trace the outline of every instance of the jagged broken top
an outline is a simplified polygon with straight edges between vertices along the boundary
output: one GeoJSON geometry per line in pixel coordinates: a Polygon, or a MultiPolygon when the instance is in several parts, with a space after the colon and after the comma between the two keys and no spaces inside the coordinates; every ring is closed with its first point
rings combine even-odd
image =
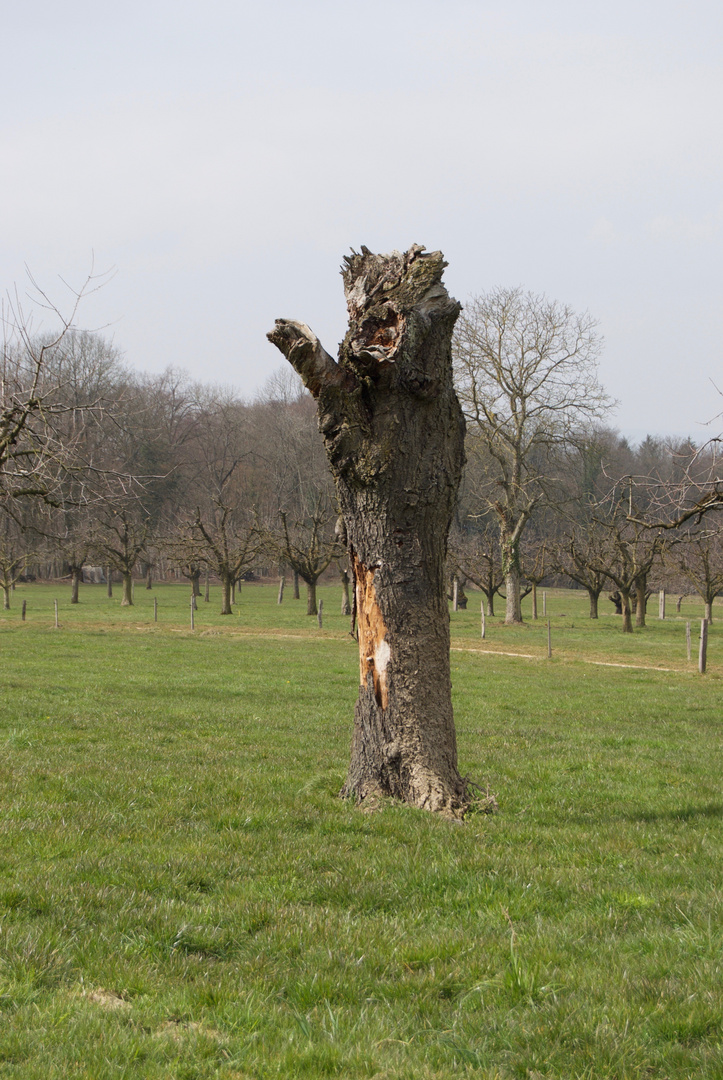
{"type": "Polygon", "coordinates": [[[414,244],[405,253],[394,251],[385,255],[374,254],[362,245],[360,254],[354,251],[344,258],[341,270],[349,316],[352,323],[357,322],[363,317],[364,312],[374,305],[392,302],[399,313],[406,313],[425,296],[431,287],[441,283],[443,271],[447,264],[440,251],[426,252],[422,245],[414,244]]]}

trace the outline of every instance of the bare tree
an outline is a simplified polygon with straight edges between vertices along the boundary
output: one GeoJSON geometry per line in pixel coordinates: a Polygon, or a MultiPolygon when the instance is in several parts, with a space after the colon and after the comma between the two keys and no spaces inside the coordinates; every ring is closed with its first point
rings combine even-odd
{"type": "Polygon", "coordinates": [[[266,545],[279,559],[288,564],[307,586],[307,615],[318,615],[316,588],[319,578],[334,560],[339,558],[344,549],[339,542],[333,526],[339,514],[322,492],[309,512],[301,516],[297,514],[290,521],[288,512],[283,510],[279,513],[280,527],[266,531],[266,545]]]}
{"type": "Polygon", "coordinates": [[[102,561],[121,574],[123,588],[121,606],[133,606],[132,578],[133,571],[146,546],[148,534],[148,523],[137,503],[130,507],[106,502],[101,509],[101,515],[93,536],[93,547],[102,561]]]}
{"type": "Polygon", "coordinates": [[[2,512],[0,516],[0,586],[3,591],[3,608],[9,611],[11,593],[15,585],[22,577],[34,554],[29,547],[27,537],[23,532],[15,519],[2,512]]]}
{"type": "Polygon", "coordinates": [[[484,529],[466,532],[457,529],[450,534],[449,555],[451,565],[480,589],[487,601],[487,614],[494,617],[494,600],[504,583],[499,544],[498,531],[487,525],[484,529]]]}
{"type": "Polygon", "coordinates": [[[566,533],[551,544],[551,568],[553,572],[563,574],[588,592],[590,619],[597,619],[599,614],[599,599],[606,585],[608,576],[607,572],[612,566],[615,558],[610,535],[606,529],[590,521],[582,525],[576,524],[570,525],[566,533]]]}
{"type": "Polygon", "coordinates": [[[679,538],[679,543],[670,546],[666,554],[666,561],[674,567],[683,579],[691,585],[704,602],[704,615],[709,622],[713,622],[713,601],[723,590],[723,542],[719,529],[707,527],[698,531],[690,530],[679,538]]]}
{"type": "Polygon", "coordinates": [[[99,401],[72,402],[65,393],[64,376],[58,360],[72,350],[77,336],[74,321],[82,300],[105,283],[108,275],[95,276],[91,273],[78,291],[70,289],[69,310],[62,311],[37,284],[30,275],[30,305],[35,312],[44,312],[56,329],[42,332],[36,325],[17,289],[8,295],[0,313],[3,335],[0,357],[0,495],[7,510],[12,513],[12,500],[28,496],[37,497],[52,505],[60,505],[64,498],[60,488],[69,471],[79,472],[88,465],[78,450],[87,423],[100,408],[99,401]]]}
{"type": "Polygon", "coordinates": [[[578,315],[566,306],[520,289],[499,289],[471,300],[456,327],[454,342],[455,371],[459,397],[479,453],[484,455],[488,468],[477,495],[483,506],[497,515],[505,582],[507,623],[521,623],[520,592],[521,571],[520,540],[535,509],[545,495],[551,470],[551,459],[580,426],[602,415],[608,399],[597,380],[597,360],[601,345],[594,320],[587,314],[578,315]]]}

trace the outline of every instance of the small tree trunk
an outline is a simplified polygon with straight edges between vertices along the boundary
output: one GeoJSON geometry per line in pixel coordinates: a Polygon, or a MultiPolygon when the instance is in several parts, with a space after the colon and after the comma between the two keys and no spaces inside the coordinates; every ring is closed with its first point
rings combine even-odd
{"type": "Polygon", "coordinates": [[[708,623],[712,623],[713,619],[712,614],[712,603],[710,600],[706,600],[705,603],[704,613],[704,617],[708,623]]]}
{"type": "Polygon", "coordinates": [[[221,615],[232,615],[232,579],[230,574],[226,572],[221,574],[222,598],[222,604],[221,615]]]}
{"type": "Polygon", "coordinates": [[[132,573],[123,570],[122,575],[123,593],[121,602],[121,606],[133,606],[133,590],[132,573]]]}
{"type": "Polygon", "coordinates": [[[316,595],[316,580],[312,581],[307,581],[307,615],[313,616],[318,614],[318,611],[316,595]]]}
{"type": "Polygon", "coordinates": [[[699,650],[699,672],[705,675],[707,663],[707,649],[708,627],[708,623],[706,619],[703,619],[701,623],[699,650]]]}
{"type": "Polygon", "coordinates": [[[535,622],[538,618],[537,599],[537,584],[533,580],[532,585],[532,617],[535,622]]]}
{"type": "Polygon", "coordinates": [[[642,581],[638,581],[635,588],[636,594],[636,627],[645,627],[646,623],[646,606],[647,602],[646,591],[646,586],[647,582],[644,578],[642,581]]]}
{"type": "Polygon", "coordinates": [[[350,577],[348,572],[345,568],[341,573],[342,589],[341,612],[342,617],[351,615],[350,588],[350,577]]]}
{"type": "Polygon", "coordinates": [[[231,593],[231,605],[235,604],[236,600],[236,580],[233,576],[230,581],[231,593]]]}
{"type": "Polygon", "coordinates": [[[11,591],[9,582],[3,582],[2,586],[3,590],[3,610],[10,610],[10,595],[11,591]]]}
{"type": "Polygon", "coordinates": [[[106,568],[107,592],[107,597],[111,599],[113,594],[112,587],[112,569],[109,565],[106,568]]]}
{"type": "Polygon", "coordinates": [[[293,599],[300,600],[300,582],[299,575],[298,571],[294,570],[293,573],[293,599]]]}
{"type": "Polygon", "coordinates": [[[200,582],[201,570],[193,570],[190,575],[191,587],[192,595],[196,597],[200,596],[201,593],[200,588],[200,582]]]}
{"type": "Polygon", "coordinates": [[[505,619],[505,624],[509,625],[522,624],[521,603],[521,597],[520,576],[516,569],[510,568],[505,575],[506,608],[505,619]]]}
{"type": "Polygon", "coordinates": [[[632,614],[632,608],[630,591],[620,588],[621,600],[622,626],[623,633],[633,633],[632,614]]]}
{"type": "Polygon", "coordinates": [[[146,590],[152,590],[152,568],[150,564],[148,564],[146,572],[146,590]]]}
{"type": "Polygon", "coordinates": [[[588,588],[589,604],[590,619],[598,619],[599,615],[598,610],[598,604],[600,592],[591,588],[588,588]]]}
{"type": "Polygon", "coordinates": [[[79,604],[79,586],[82,572],[80,567],[75,566],[71,568],[71,597],[70,604],[79,604]]]}
{"type": "Polygon", "coordinates": [[[284,575],[281,575],[279,583],[279,587],[277,601],[278,605],[282,604],[283,600],[283,596],[285,583],[285,579],[284,575]]]}
{"type": "Polygon", "coordinates": [[[506,607],[505,624],[512,625],[522,623],[521,604],[521,571],[519,559],[519,549],[517,543],[511,540],[503,533],[501,537],[501,552],[505,579],[506,607]]]}
{"type": "Polygon", "coordinates": [[[204,602],[210,602],[210,589],[209,572],[207,569],[205,577],[205,587],[204,602]]]}

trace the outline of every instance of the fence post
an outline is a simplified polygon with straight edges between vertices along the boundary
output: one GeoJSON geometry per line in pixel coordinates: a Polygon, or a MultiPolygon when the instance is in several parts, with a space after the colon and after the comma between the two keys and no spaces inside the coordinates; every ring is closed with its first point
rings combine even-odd
{"type": "Polygon", "coordinates": [[[280,578],[279,587],[278,593],[277,604],[281,605],[283,601],[283,597],[285,582],[285,577],[283,574],[280,578]]]}
{"type": "Polygon", "coordinates": [[[706,670],[707,652],[708,620],[704,619],[701,622],[701,626],[699,652],[699,673],[704,674],[706,670]]]}
{"type": "Polygon", "coordinates": [[[23,622],[26,621],[26,607],[27,601],[23,599],[22,607],[22,611],[21,618],[23,622]]]}
{"type": "Polygon", "coordinates": [[[154,597],[154,622],[157,623],[158,619],[158,602],[157,597],[154,597]]]}
{"type": "Polygon", "coordinates": [[[552,655],[551,638],[551,626],[549,618],[547,621],[547,653],[549,659],[552,655]]]}
{"type": "Polygon", "coordinates": [[[459,583],[456,574],[453,579],[453,611],[456,612],[458,611],[458,597],[459,583]]]}
{"type": "Polygon", "coordinates": [[[543,616],[544,618],[547,614],[546,605],[547,596],[546,598],[546,591],[543,591],[543,616]]]}
{"type": "Polygon", "coordinates": [[[659,619],[664,620],[665,618],[665,606],[666,596],[665,589],[661,589],[659,592],[659,619]]]}
{"type": "Polygon", "coordinates": [[[192,632],[195,628],[194,618],[195,606],[195,596],[192,595],[191,599],[190,608],[190,613],[191,619],[190,617],[191,628],[192,632]]]}
{"type": "Polygon", "coordinates": [[[318,605],[318,625],[321,629],[323,624],[322,622],[323,604],[323,600],[319,600],[318,605]]]}
{"type": "Polygon", "coordinates": [[[690,663],[691,657],[691,625],[690,621],[686,621],[686,635],[687,655],[687,659],[690,663]]]}
{"type": "Polygon", "coordinates": [[[481,600],[481,637],[484,641],[486,636],[485,613],[484,600],[481,600]]]}
{"type": "Polygon", "coordinates": [[[57,629],[59,628],[58,613],[58,599],[54,600],[55,622],[55,628],[57,629]]]}

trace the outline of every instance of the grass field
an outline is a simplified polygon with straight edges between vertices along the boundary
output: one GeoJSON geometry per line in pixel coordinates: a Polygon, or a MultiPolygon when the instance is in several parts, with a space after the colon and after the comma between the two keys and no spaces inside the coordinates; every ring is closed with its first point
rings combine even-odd
{"type": "Polygon", "coordinates": [[[452,670],[461,769],[497,793],[498,815],[471,814],[462,827],[395,804],[368,814],[337,798],[347,761],[359,663],[334,587],[319,590],[326,607],[323,630],[291,598],[278,608],[273,587],[243,586],[235,616],[221,618],[217,592],[198,611],[190,633],[187,588],[160,585],[150,594],[137,585],[135,608],[124,609],[99,586],[81,588],[81,605],[70,607],[68,586],[23,586],[0,617],[2,838],[0,845],[0,1077],[43,1078],[369,1078],[723,1078],[723,952],[722,639],[711,625],[707,676],[686,660],[685,619],[693,620],[694,657],[702,605],[691,603],[629,636],[609,613],[590,623],[584,594],[548,590],[554,657],[550,659],[543,621],[514,629],[488,618],[486,641],[480,641],[478,595],[453,618],[452,670]],[[53,598],[60,601],[60,630],[54,630],[53,598]]]}

